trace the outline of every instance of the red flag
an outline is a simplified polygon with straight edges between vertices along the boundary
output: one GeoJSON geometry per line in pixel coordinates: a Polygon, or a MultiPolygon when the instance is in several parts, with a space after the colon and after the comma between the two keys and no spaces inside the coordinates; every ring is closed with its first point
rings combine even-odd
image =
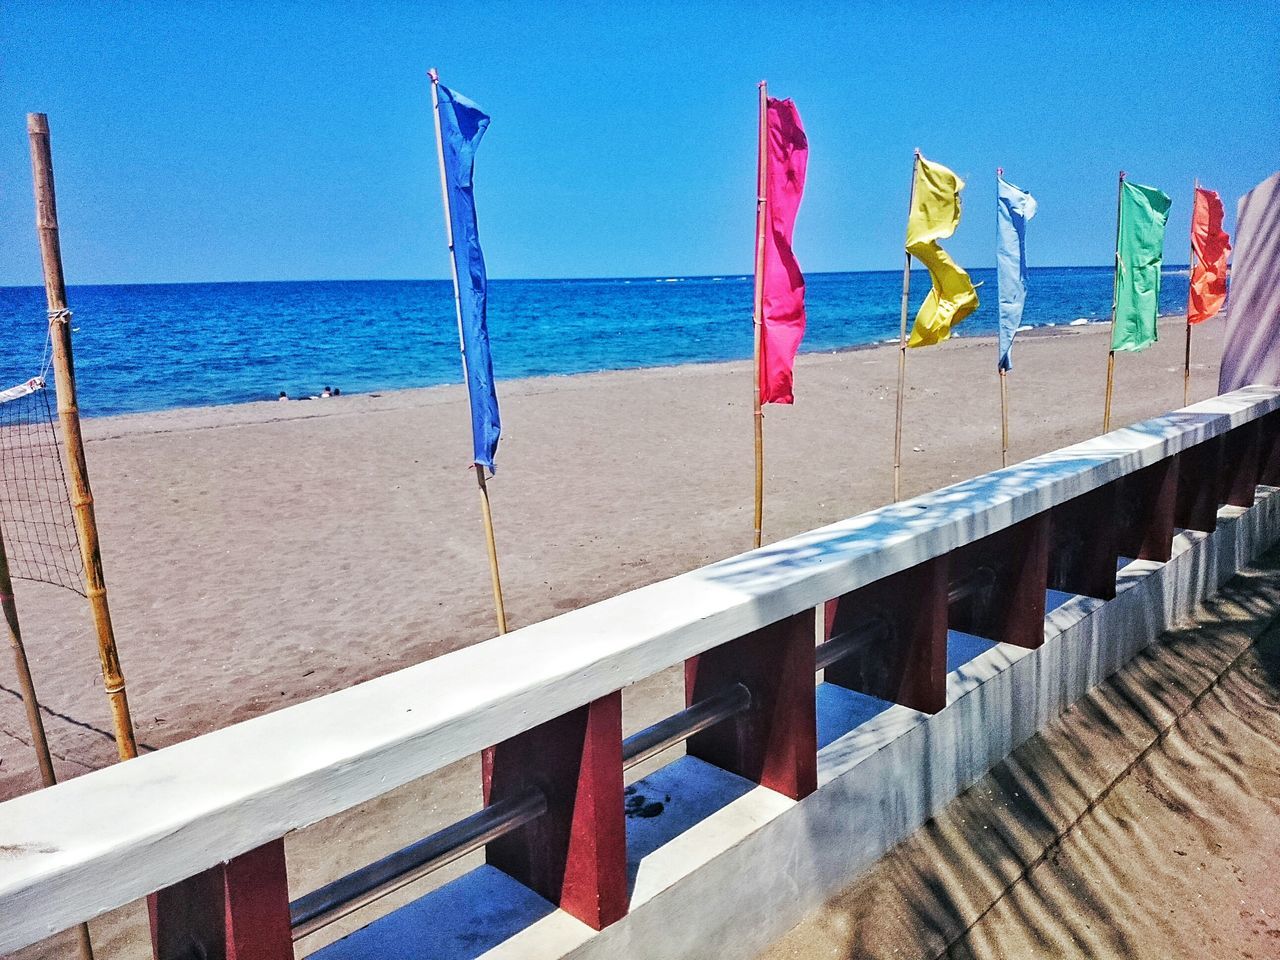
{"type": "Polygon", "coordinates": [[[793,101],[769,98],[767,105],[767,144],[766,189],[768,220],[766,227],[763,286],[762,362],[760,372],[760,398],[762,403],[793,403],[792,384],[793,365],[805,328],[804,279],[791,247],[794,224],[803,193],[807,166],[808,146],[799,113],[793,101]]]}
{"type": "Polygon", "coordinates": [[[1192,260],[1187,314],[1189,323],[1199,323],[1216,315],[1225,301],[1227,290],[1228,259],[1231,249],[1227,233],[1222,229],[1224,211],[1222,202],[1217,192],[1196,187],[1191,232],[1192,260]]]}

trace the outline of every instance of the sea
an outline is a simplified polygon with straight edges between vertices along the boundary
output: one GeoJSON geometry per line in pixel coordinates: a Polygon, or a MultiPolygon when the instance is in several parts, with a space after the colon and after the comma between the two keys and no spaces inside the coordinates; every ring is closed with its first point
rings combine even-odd
{"type": "MultiPolygon", "coordinates": [[[[283,389],[290,397],[307,397],[336,386],[345,395],[461,382],[452,282],[407,280],[211,283],[73,286],[67,293],[73,316],[75,362],[82,415],[96,416],[275,399],[283,389]]],[[[748,275],[490,281],[488,313],[495,374],[498,380],[748,358],[752,350],[752,278],[748,275]]],[[[902,275],[900,270],[806,275],[807,328],[802,351],[831,352],[898,338],[902,275]]],[[[1039,327],[1108,321],[1114,276],[1110,267],[1048,267],[1030,269],[1024,327],[1039,327]]],[[[45,362],[46,325],[43,287],[0,287],[0,390],[40,373],[45,362]]],[[[970,270],[979,287],[980,308],[957,329],[957,335],[989,335],[997,329],[995,269],[970,270]]],[[[1187,268],[1166,267],[1160,295],[1161,314],[1182,313],[1187,297],[1187,268]]],[[[930,287],[926,272],[912,271],[912,310],[930,287]]]]}

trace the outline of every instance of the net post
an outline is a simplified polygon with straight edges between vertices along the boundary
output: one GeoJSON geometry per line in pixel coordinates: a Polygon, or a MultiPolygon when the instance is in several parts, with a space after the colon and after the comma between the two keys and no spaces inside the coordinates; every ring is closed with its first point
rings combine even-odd
{"type": "Polygon", "coordinates": [[[22,637],[3,532],[0,528],[0,603],[15,661],[17,675],[43,785],[50,786],[56,782],[53,766],[31,672],[22,637]]]}
{"type": "Polygon", "coordinates": [[[96,630],[105,691],[109,699],[119,757],[126,760],[138,755],[122,671],[115,641],[102,566],[99,539],[78,410],[70,327],[61,254],[48,123],[45,114],[33,113],[27,116],[36,210],[36,225],[41,251],[49,315],[58,410],[69,473],[72,508],[85,573],[86,589],[96,630]]]}

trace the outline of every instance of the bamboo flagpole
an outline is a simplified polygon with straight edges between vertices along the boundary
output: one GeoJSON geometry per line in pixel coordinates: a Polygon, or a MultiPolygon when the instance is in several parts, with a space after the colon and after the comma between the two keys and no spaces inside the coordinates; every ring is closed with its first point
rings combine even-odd
{"type": "MultiPolygon", "coordinates": [[[[905,380],[907,341],[907,320],[909,305],[911,258],[910,251],[905,254],[901,301],[899,354],[893,466],[893,497],[895,502],[901,499],[901,449],[905,380]]],[[[919,148],[914,150],[909,204],[908,223],[910,215],[914,208],[914,191],[920,156],[919,148]]]]}
{"type": "MultiPolygon", "coordinates": [[[[454,240],[439,105],[439,76],[434,68],[428,71],[431,84],[433,113],[446,236],[453,287],[464,382],[467,385],[466,351],[458,271],[454,251],[454,240]]],[[[474,463],[485,533],[492,592],[499,635],[508,632],[490,500],[487,488],[484,465],[474,463]]]]}
{"type": "MultiPolygon", "coordinates": [[[[1001,407],[1001,430],[1002,444],[1001,449],[1002,467],[1008,467],[1008,455],[1009,439],[1008,416],[1007,371],[1002,367],[998,370],[1000,387],[1001,407]]],[[[997,171],[998,184],[1003,175],[1003,168],[998,166],[997,171]]]]}
{"type": "Polygon", "coordinates": [[[1000,369],[999,374],[1001,400],[1002,454],[1002,467],[1008,467],[1009,430],[1008,417],[1007,371],[1000,369]]]}
{"type": "Polygon", "coordinates": [[[1195,208],[1199,187],[1198,177],[1194,179],[1193,190],[1192,219],[1191,233],[1189,244],[1190,251],[1189,255],[1188,280],[1189,284],[1186,328],[1184,370],[1184,406],[1189,405],[1192,326],[1190,318],[1191,298],[1191,284],[1197,259],[1194,242],[1195,220],[1195,208]]]}
{"type": "Polygon", "coordinates": [[[47,115],[33,112],[27,118],[32,163],[38,237],[40,242],[46,290],[58,412],[66,455],[74,520],[85,573],[86,591],[95,624],[105,692],[109,699],[119,758],[125,761],[138,755],[124,679],[117,651],[103,573],[97,525],[79,417],[71,336],[70,313],[67,304],[60,243],[47,115]]]}
{"type": "Polygon", "coordinates": [[[759,548],[762,544],[762,528],[764,481],[763,411],[761,397],[762,386],[764,277],[768,212],[767,199],[767,81],[761,80],[758,85],[759,92],[757,198],[753,323],[754,346],[753,359],[754,483],[754,547],[759,548]]]}
{"type": "Polygon", "coordinates": [[[1125,173],[1122,169],[1119,173],[1117,195],[1116,234],[1113,286],[1113,301],[1111,313],[1111,347],[1109,348],[1104,408],[1103,434],[1110,432],[1111,413],[1114,381],[1114,368],[1115,360],[1114,339],[1118,298],[1118,288],[1119,272],[1122,268],[1119,249],[1121,213],[1125,173]]]}

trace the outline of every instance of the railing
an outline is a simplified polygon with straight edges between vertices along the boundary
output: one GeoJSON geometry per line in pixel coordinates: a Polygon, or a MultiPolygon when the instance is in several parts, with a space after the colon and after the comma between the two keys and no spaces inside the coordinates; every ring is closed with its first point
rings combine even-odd
{"type": "Polygon", "coordinates": [[[482,846],[488,861],[598,930],[628,911],[622,771],[682,742],[696,757],[798,800],[817,789],[815,670],[828,682],[931,713],[946,706],[946,637],[948,628],[1030,648],[1043,642],[1047,588],[1106,599],[1115,594],[1117,557],[1169,560],[1175,528],[1212,531],[1220,503],[1251,506],[1256,484],[1280,485],[1280,390],[1250,387],[906,502],[873,511],[597,604],[336,693],[233,726],[0,805],[0,951],[15,949],[149,894],[157,957],[181,956],[195,944],[218,956],[227,944],[253,941],[258,957],[291,958],[293,941],[482,846]],[[284,867],[284,834],[350,808],[480,750],[484,752],[484,810],[290,903],[284,867]],[[688,708],[624,740],[621,734],[621,689],[683,661],[688,708]],[[825,641],[815,645],[816,608],[826,610],[825,641]]]}

